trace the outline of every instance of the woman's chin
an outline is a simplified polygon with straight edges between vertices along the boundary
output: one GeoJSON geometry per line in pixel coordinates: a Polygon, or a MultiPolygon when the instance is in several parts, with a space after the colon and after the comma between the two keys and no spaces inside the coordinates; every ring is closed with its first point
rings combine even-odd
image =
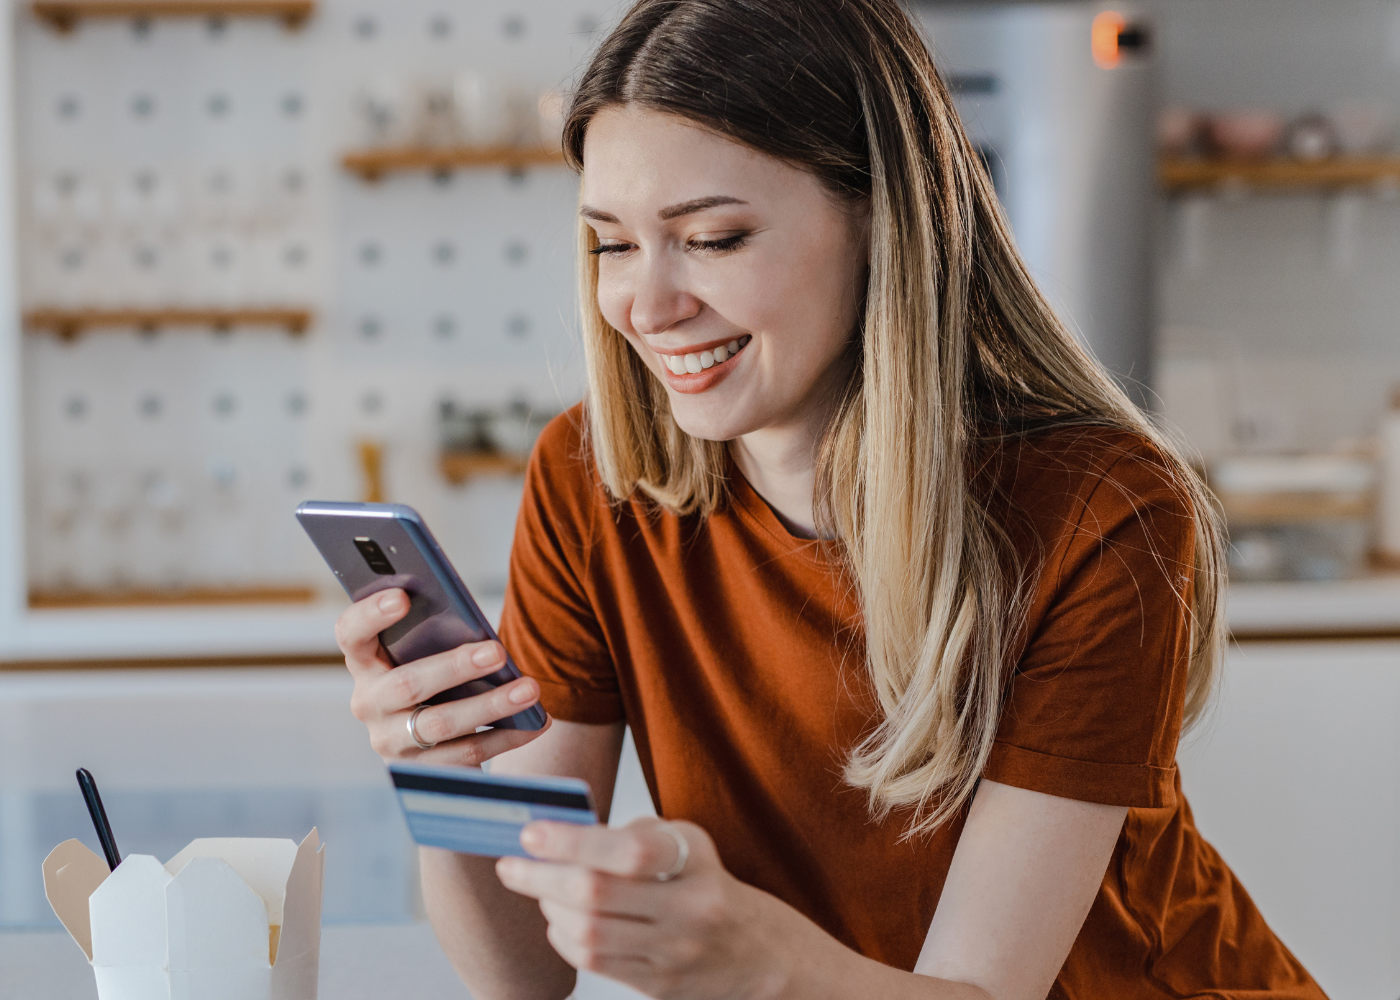
{"type": "Polygon", "coordinates": [[[672,416],[679,428],[690,437],[710,441],[728,441],[753,431],[752,421],[744,418],[730,406],[720,405],[718,401],[702,401],[695,398],[682,396],[678,399],[673,394],[671,404],[672,416]]]}

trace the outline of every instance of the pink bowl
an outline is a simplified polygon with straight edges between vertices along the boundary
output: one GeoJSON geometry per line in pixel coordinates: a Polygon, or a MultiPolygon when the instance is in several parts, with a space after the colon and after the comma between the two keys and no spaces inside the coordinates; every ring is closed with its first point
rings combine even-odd
{"type": "Polygon", "coordinates": [[[1276,153],[1284,136],[1285,124],[1282,116],[1274,112],[1250,110],[1224,113],[1214,116],[1208,122],[1207,130],[1212,145],[1220,155],[1235,159],[1264,159],[1276,153]]]}

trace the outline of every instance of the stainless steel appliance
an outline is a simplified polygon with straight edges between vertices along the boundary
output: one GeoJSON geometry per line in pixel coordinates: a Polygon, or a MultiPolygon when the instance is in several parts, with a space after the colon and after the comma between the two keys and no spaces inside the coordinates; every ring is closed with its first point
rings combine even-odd
{"type": "Polygon", "coordinates": [[[1154,130],[1156,103],[1151,28],[1137,7],[1080,2],[1028,4],[926,4],[919,9],[943,77],[954,88],[960,115],[992,172],[1022,252],[1044,293],[1096,355],[1143,402],[1150,386],[1152,325],[1151,224],[1155,202],[1154,130]]]}

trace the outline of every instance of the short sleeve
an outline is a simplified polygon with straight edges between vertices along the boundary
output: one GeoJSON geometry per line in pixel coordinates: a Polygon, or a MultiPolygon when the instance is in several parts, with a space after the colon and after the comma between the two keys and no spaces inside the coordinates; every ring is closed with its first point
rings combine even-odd
{"type": "Polygon", "coordinates": [[[1046,558],[1030,604],[1025,648],[1015,669],[996,740],[984,776],[995,781],[1082,801],[1151,808],[1175,805],[1175,751],[1180,732],[1191,644],[1191,612],[1195,526],[1189,501],[1159,456],[1145,444],[1114,459],[1102,476],[1086,476],[1083,500],[1066,509],[1058,538],[1046,538],[1046,558]]]}
{"type": "Polygon", "coordinates": [[[553,420],[542,434],[530,460],[511,553],[509,576],[500,629],[501,640],[522,672],[540,683],[542,706],[555,718],[567,721],[600,724],[625,720],[615,667],[602,630],[587,593],[586,580],[590,557],[592,519],[607,502],[600,495],[578,428],[583,415],[578,407],[553,420]]]}

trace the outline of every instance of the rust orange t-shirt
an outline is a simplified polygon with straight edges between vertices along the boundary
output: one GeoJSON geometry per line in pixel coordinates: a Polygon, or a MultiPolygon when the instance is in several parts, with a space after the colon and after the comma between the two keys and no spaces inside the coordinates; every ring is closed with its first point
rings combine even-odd
{"type": "MultiPolygon", "coordinates": [[[[514,544],[501,636],[523,671],[540,681],[543,704],[555,717],[580,723],[629,723],[658,814],[697,822],[712,835],[729,872],[787,902],[853,949],[889,965],[912,970],[924,940],[961,832],[961,819],[913,841],[901,840],[908,814],[872,821],[865,794],[840,777],[845,754],[880,718],[864,674],[858,617],[835,544],[794,538],[737,471],[731,469],[732,501],[707,519],[677,517],[640,498],[610,503],[587,453],[579,407],[549,425],[532,456],[514,544]]],[[[1150,443],[1124,432],[1083,428],[1042,433],[989,454],[977,479],[1036,581],[986,778],[1054,795],[1130,808],[1096,900],[1050,995],[1069,998],[1321,998],[1323,993],[1266,924],[1241,885],[1194,826],[1175,768],[1188,656],[1193,523],[1150,443]]]]}

